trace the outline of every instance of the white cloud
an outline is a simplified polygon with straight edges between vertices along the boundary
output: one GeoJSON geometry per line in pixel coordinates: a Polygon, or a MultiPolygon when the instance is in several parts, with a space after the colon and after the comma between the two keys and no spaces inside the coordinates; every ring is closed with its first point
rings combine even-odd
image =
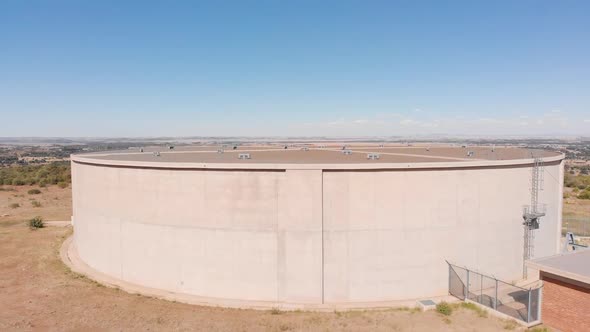
{"type": "Polygon", "coordinates": [[[391,112],[383,112],[370,115],[365,114],[361,117],[348,119],[342,118],[331,121],[311,123],[307,125],[314,134],[321,135],[357,135],[361,136],[400,135],[410,136],[415,135],[443,134],[472,135],[529,135],[533,136],[544,135],[571,134],[571,135],[582,134],[590,121],[590,118],[577,118],[559,110],[549,110],[545,112],[528,113],[521,113],[505,116],[496,116],[476,117],[467,113],[449,115],[426,112],[421,113],[411,110],[404,113],[391,112]]]}
{"type": "Polygon", "coordinates": [[[398,122],[403,126],[407,126],[416,125],[417,123],[417,122],[411,119],[405,119],[398,122]]]}
{"type": "Polygon", "coordinates": [[[364,119],[349,120],[342,118],[333,121],[321,122],[309,122],[302,124],[306,127],[312,127],[323,128],[327,127],[340,128],[361,127],[368,126],[380,125],[386,123],[380,120],[364,119]]]}
{"type": "Polygon", "coordinates": [[[406,118],[408,119],[401,120],[399,123],[400,125],[408,127],[413,126],[411,127],[430,128],[435,128],[439,126],[438,120],[428,121],[420,121],[412,119],[406,118]]]}
{"type": "Polygon", "coordinates": [[[493,123],[501,123],[502,121],[498,119],[494,118],[481,118],[477,120],[477,122],[482,123],[492,124],[493,123]]]}
{"type": "Polygon", "coordinates": [[[405,117],[401,114],[397,113],[378,113],[374,116],[377,118],[401,118],[405,117]]]}

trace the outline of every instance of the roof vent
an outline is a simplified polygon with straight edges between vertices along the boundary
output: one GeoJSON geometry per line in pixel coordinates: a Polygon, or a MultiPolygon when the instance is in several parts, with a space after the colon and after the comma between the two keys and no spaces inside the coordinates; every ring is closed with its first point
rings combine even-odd
{"type": "Polygon", "coordinates": [[[239,159],[251,159],[251,157],[249,153],[240,153],[238,156],[239,159]]]}
{"type": "Polygon", "coordinates": [[[380,157],[380,155],[376,153],[371,153],[367,154],[367,159],[372,160],[378,160],[380,157]]]}
{"type": "Polygon", "coordinates": [[[473,151],[468,151],[467,153],[467,157],[471,157],[474,156],[475,152],[473,151]]]}
{"type": "Polygon", "coordinates": [[[309,148],[308,147],[304,147],[300,149],[303,151],[309,151],[309,148]]]}
{"type": "Polygon", "coordinates": [[[342,153],[345,155],[351,155],[352,153],[352,151],[350,150],[342,150],[342,153]]]}
{"type": "Polygon", "coordinates": [[[218,149],[217,152],[218,153],[222,154],[223,152],[224,154],[224,150],[222,149],[218,149]]]}
{"type": "Polygon", "coordinates": [[[140,148],[140,152],[144,152],[144,149],[142,148],[140,148]]]}
{"type": "Polygon", "coordinates": [[[153,152],[153,156],[159,157],[160,156],[160,152],[153,152]]]}
{"type": "Polygon", "coordinates": [[[172,146],[168,146],[169,151],[170,150],[173,150],[174,148],[174,146],[170,145],[172,146]]]}
{"type": "Polygon", "coordinates": [[[430,147],[426,147],[426,151],[430,151],[430,147]]]}

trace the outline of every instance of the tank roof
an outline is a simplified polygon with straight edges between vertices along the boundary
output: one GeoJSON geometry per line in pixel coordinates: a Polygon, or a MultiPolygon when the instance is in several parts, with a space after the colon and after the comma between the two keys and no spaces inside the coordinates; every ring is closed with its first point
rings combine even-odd
{"type": "Polygon", "coordinates": [[[72,160],[76,162],[110,165],[169,168],[194,166],[200,168],[223,166],[222,168],[255,168],[254,165],[264,168],[280,168],[286,165],[308,165],[312,168],[319,165],[326,166],[318,168],[345,168],[353,165],[364,168],[428,166],[439,167],[463,167],[520,164],[530,163],[536,156],[546,161],[555,161],[563,159],[563,155],[556,152],[509,147],[473,146],[401,146],[359,145],[303,146],[244,146],[180,146],[173,149],[161,147],[150,147],[125,150],[73,155],[72,160]],[[240,158],[240,154],[249,154],[246,156],[240,158]],[[273,164],[277,167],[268,167],[273,164]]]}

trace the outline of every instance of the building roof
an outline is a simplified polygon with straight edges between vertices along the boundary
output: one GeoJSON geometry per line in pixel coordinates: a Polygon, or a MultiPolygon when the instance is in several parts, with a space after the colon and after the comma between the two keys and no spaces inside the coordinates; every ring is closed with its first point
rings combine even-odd
{"type": "Polygon", "coordinates": [[[535,259],[527,262],[527,266],[535,269],[570,279],[585,283],[590,284],[590,250],[586,249],[564,253],[552,256],[535,259]]]}
{"type": "Polygon", "coordinates": [[[160,167],[235,168],[285,168],[287,164],[300,169],[307,164],[310,168],[390,168],[427,167],[462,167],[511,165],[532,163],[533,156],[542,158],[546,161],[557,161],[563,159],[563,155],[555,152],[507,147],[496,148],[488,147],[453,147],[447,146],[423,147],[410,147],[369,145],[333,146],[310,146],[290,146],[286,149],[282,146],[237,146],[234,150],[234,146],[179,146],[172,150],[161,147],[145,147],[141,153],[139,148],[122,151],[112,151],[96,153],[73,155],[72,161],[108,165],[151,167],[160,167]],[[249,154],[250,159],[240,159],[239,154],[249,154]],[[368,158],[369,153],[378,155],[377,159],[368,158]],[[343,150],[350,151],[348,155],[343,150]]]}

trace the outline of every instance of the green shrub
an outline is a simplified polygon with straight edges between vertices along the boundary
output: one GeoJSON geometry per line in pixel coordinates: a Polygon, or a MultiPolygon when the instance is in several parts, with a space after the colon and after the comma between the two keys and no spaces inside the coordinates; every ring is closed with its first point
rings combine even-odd
{"type": "Polygon", "coordinates": [[[13,203],[9,205],[10,208],[15,209],[20,207],[20,204],[18,203],[13,203]]]}
{"type": "Polygon", "coordinates": [[[13,179],[11,184],[15,186],[20,186],[25,185],[25,181],[22,179],[13,179]]]}
{"type": "Polygon", "coordinates": [[[68,183],[61,181],[63,182],[59,182],[58,185],[59,187],[63,189],[63,188],[67,188],[68,187],[68,183]]]}
{"type": "Polygon", "coordinates": [[[70,162],[54,162],[54,163],[39,165],[23,165],[0,168],[0,184],[21,186],[26,184],[31,185],[37,184],[45,186],[53,184],[57,184],[61,182],[70,183],[71,181],[70,162]]]}
{"type": "Polygon", "coordinates": [[[578,195],[578,198],[581,199],[585,199],[590,200],[590,191],[588,190],[586,190],[584,191],[578,195]]]}
{"type": "Polygon", "coordinates": [[[38,189],[31,189],[26,192],[30,195],[34,195],[39,194],[42,192],[38,189]]]}
{"type": "Polygon", "coordinates": [[[581,173],[577,176],[566,173],[565,175],[564,182],[565,186],[568,187],[578,189],[584,189],[589,187],[590,185],[590,176],[581,173]]]}
{"type": "Polygon", "coordinates": [[[453,310],[451,305],[449,303],[442,301],[436,305],[436,311],[441,314],[446,316],[450,316],[451,315],[453,310]]]}
{"type": "Polygon", "coordinates": [[[32,229],[44,228],[44,224],[43,219],[39,216],[37,216],[29,220],[29,227],[32,229]]]}
{"type": "Polygon", "coordinates": [[[41,207],[42,204],[39,201],[33,200],[31,203],[33,207],[41,207]]]}

